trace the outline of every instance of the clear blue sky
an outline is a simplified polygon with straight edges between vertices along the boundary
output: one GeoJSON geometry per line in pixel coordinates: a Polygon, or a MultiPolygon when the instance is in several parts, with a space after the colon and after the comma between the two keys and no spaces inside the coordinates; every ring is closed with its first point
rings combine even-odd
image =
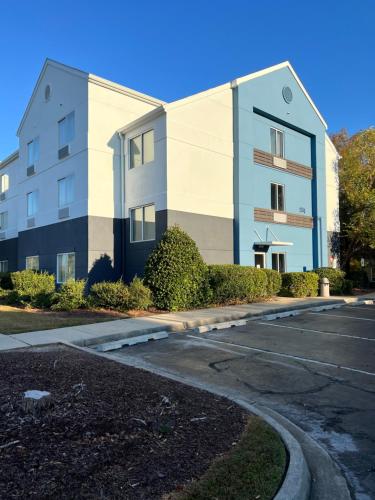
{"type": "Polygon", "coordinates": [[[44,0],[0,0],[1,37],[0,48],[0,158],[4,158],[17,147],[16,131],[44,61],[48,57],[90,72],[168,101],[220,84],[240,76],[286,60],[291,62],[317,106],[328,123],[330,133],[346,126],[351,133],[375,124],[375,0],[314,0],[309,2],[301,0],[241,0],[233,1],[211,0],[135,1],[124,0],[98,1],[62,0],[55,2],[44,0]]]}

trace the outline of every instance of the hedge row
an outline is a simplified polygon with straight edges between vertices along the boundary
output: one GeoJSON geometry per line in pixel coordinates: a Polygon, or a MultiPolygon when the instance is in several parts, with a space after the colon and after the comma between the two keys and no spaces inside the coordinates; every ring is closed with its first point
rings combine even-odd
{"type": "Polygon", "coordinates": [[[282,284],[280,292],[280,295],[284,296],[293,297],[314,297],[318,295],[319,275],[313,272],[292,272],[288,273],[282,273],[282,284]]]}

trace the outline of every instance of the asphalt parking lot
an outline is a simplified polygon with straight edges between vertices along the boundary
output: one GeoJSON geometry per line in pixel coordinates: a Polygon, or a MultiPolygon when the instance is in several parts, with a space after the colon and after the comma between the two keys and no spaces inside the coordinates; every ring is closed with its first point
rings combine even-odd
{"type": "Polygon", "coordinates": [[[362,500],[375,498],[375,305],[349,306],[318,312],[305,312],[296,316],[269,321],[257,320],[248,322],[245,326],[213,331],[202,334],[191,332],[170,335],[168,339],[113,351],[111,356],[140,361],[146,366],[155,366],[181,376],[187,376],[201,382],[240,393],[250,401],[263,403],[282,414],[300,427],[327,449],[344,472],[354,497],[362,500]]]}

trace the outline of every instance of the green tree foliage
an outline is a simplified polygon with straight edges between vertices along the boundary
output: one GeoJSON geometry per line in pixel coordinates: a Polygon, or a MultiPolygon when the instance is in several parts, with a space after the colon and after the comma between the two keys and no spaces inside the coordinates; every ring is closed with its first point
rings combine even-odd
{"type": "Polygon", "coordinates": [[[349,270],[350,262],[353,257],[365,256],[374,251],[375,247],[375,128],[369,128],[350,137],[344,129],[331,137],[341,157],[339,161],[340,201],[341,247],[341,264],[344,269],[349,270]]]}

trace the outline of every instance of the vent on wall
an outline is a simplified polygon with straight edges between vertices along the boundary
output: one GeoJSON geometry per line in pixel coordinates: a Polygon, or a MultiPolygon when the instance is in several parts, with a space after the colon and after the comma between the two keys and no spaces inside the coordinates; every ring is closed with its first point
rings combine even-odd
{"type": "Polygon", "coordinates": [[[62,159],[70,155],[69,145],[66,145],[58,150],[58,159],[62,159]]]}
{"type": "Polygon", "coordinates": [[[70,215],[69,207],[66,207],[59,209],[58,214],[58,218],[61,219],[68,218],[70,215]]]}
{"type": "Polygon", "coordinates": [[[32,165],[28,167],[27,170],[27,175],[28,177],[34,175],[35,173],[35,167],[36,166],[32,165]]]}
{"type": "Polygon", "coordinates": [[[35,218],[33,217],[28,219],[27,220],[27,228],[31,228],[35,226],[35,218]]]}
{"type": "Polygon", "coordinates": [[[6,233],[4,232],[0,232],[0,240],[4,240],[6,236],[6,233]]]}

